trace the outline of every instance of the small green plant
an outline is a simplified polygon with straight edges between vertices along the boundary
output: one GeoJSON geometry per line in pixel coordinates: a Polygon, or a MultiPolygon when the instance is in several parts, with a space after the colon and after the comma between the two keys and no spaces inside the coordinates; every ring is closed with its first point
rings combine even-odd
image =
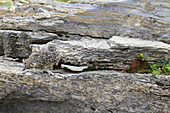
{"type": "Polygon", "coordinates": [[[153,74],[157,74],[170,75],[170,62],[169,64],[168,59],[162,59],[162,61],[161,59],[162,63],[154,63],[151,65],[152,71],[153,74]]]}
{"type": "Polygon", "coordinates": [[[141,59],[144,61],[150,60],[149,59],[149,57],[147,55],[145,58],[143,54],[140,54],[141,59]]]}
{"type": "MultiPolygon", "coordinates": [[[[170,75],[170,62],[168,62],[168,59],[163,59],[162,58],[161,63],[157,62],[150,65],[151,69],[152,69],[152,73],[156,75],[159,74],[166,75],[170,75]]],[[[148,61],[149,59],[149,58],[147,55],[145,58],[143,54],[140,54],[141,59],[144,61],[148,61]]]]}

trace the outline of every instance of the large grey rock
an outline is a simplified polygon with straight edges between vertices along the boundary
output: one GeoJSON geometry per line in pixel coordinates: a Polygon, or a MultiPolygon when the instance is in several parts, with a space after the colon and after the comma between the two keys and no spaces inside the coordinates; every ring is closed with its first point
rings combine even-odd
{"type": "Polygon", "coordinates": [[[31,70],[23,72],[23,64],[13,61],[5,60],[0,59],[0,85],[1,83],[0,92],[0,110],[2,113],[17,112],[47,112],[82,113],[92,113],[96,112],[100,113],[119,112],[162,112],[167,113],[169,110],[169,97],[170,93],[169,91],[170,79],[169,75],[165,76],[159,75],[156,76],[151,74],[131,74],[123,73],[112,71],[105,70],[101,71],[93,71],[78,73],[73,73],[63,72],[59,70],[55,70],[54,75],[50,75],[37,71],[35,73],[31,70]]]}
{"type": "MultiPolygon", "coordinates": [[[[130,112],[162,112],[169,113],[170,85],[170,76],[146,74],[132,74],[117,72],[113,70],[121,70],[129,65],[132,60],[138,57],[142,53],[150,58],[149,62],[159,61],[163,58],[170,59],[170,42],[169,6],[167,1],[161,2],[157,0],[153,1],[147,0],[142,1],[138,0],[128,0],[109,3],[105,0],[102,4],[97,0],[92,4],[87,0],[87,4],[78,3],[75,0],[70,3],[57,3],[55,7],[50,6],[46,4],[25,4],[22,6],[15,6],[15,12],[5,11],[0,11],[0,55],[6,55],[0,57],[0,113],[40,112],[65,113],[98,113],[121,112],[125,113],[130,112]],[[24,71],[25,65],[21,63],[21,59],[26,59],[30,60],[33,54],[40,56],[45,61],[50,61],[48,65],[52,62],[51,70],[52,74],[48,73],[48,70],[34,69],[28,69],[24,71]],[[61,65],[74,70],[79,70],[84,67],[89,68],[81,72],[72,72],[61,69],[58,69],[61,65]],[[56,51],[62,54],[60,61],[56,61],[54,57],[58,58],[56,51]],[[54,66],[58,63],[58,67],[54,66]],[[42,52],[44,50],[48,51],[42,52]],[[52,57],[53,59],[48,59],[52,57]]],[[[42,65],[41,59],[34,57],[34,63],[40,62],[42,65]]]]}
{"type": "MultiPolygon", "coordinates": [[[[79,4],[59,3],[54,7],[50,8],[46,6],[42,5],[32,4],[22,6],[18,8],[20,13],[15,15],[17,17],[13,17],[7,15],[0,19],[1,24],[0,25],[0,29],[27,30],[36,31],[41,30],[50,32],[61,33],[65,34],[65,33],[82,35],[94,37],[99,38],[110,38],[114,35],[119,36],[127,36],[135,38],[140,38],[150,40],[155,40],[162,41],[169,44],[170,42],[169,26],[170,26],[168,18],[169,18],[169,15],[161,16],[154,13],[146,12],[145,13],[141,11],[139,5],[134,4],[132,1],[131,6],[126,3],[118,3],[114,2],[116,3],[102,5],[98,4],[79,4]],[[35,13],[24,12],[31,8],[35,9],[35,13]],[[43,8],[47,12],[42,13],[37,11],[43,8]],[[119,8],[119,10],[116,9],[119,8]]],[[[162,13],[164,14],[169,13],[168,8],[157,5],[153,7],[161,8],[165,9],[166,13],[162,13]]],[[[143,3],[136,1],[139,4],[143,7],[143,3]]],[[[160,12],[156,10],[160,15],[162,10],[160,12]]],[[[148,9],[152,7],[147,7],[148,9]]],[[[146,7],[144,7],[144,11],[145,9],[146,7]]]]}
{"type": "Polygon", "coordinates": [[[55,39],[62,40],[79,39],[80,37],[81,36],[73,35],[63,35],[51,33],[44,32],[38,31],[40,32],[26,32],[22,31],[6,30],[0,30],[0,55],[4,55],[15,58],[28,58],[30,55],[32,51],[31,48],[31,44],[38,44],[40,45],[45,44],[55,39]]]}
{"type": "MultiPolygon", "coordinates": [[[[88,66],[89,67],[89,69],[113,69],[116,70],[121,70],[128,67],[131,61],[140,56],[140,53],[143,53],[150,58],[148,62],[161,61],[162,58],[170,59],[170,45],[162,42],[158,42],[158,41],[148,41],[149,40],[135,39],[136,38],[118,37],[118,36],[113,36],[111,39],[107,40],[106,39],[100,39],[99,41],[98,39],[91,39],[91,38],[85,37],[79,40],[72,40],[72,41],[61,41],[61,40],[54,40],[54,41],[48,43],[46,45],[43,46],[36,45],[34,46],[33,49],[38,50],[37,52],[34,53],[28,58],[28,61],[30,61],[30,64],[26,64],[26,65],[29,65],[33,63],[38,63],[34,65],[37,65],[40,64],[41,62],[48,61],[52,56],[51,56],[51,52],[53,52],[54,57],[57,56],[57,59],[59,58],[61,60],[58,62],[58,59],[56,63],[56,59],[53,59],[52,63],[55,63],[58,64],[59,63],[70,64],[75,66],[88,66]],[[47,57],[43,57],[44,55],[43,55],[44,51],[50,51],[46,53],[47,55],[46,55],[47,57]],[[34,58],[34,54],[38,54],[39,53],[39,59],[38,59],[36,57],[34,58]],[[31,59],[35,59],[36,58],[38,60],[35,61],[31,59]],[[50,47],[52,47],[54,49],[50,50],[51,48],[50,47]],[[58,53],[62,55],[58,55],[58,53]],[[39,59],[41,59],[40,61],[39,59]]],[[[44,66],[46,63],[44,63],[44,66]]]]}

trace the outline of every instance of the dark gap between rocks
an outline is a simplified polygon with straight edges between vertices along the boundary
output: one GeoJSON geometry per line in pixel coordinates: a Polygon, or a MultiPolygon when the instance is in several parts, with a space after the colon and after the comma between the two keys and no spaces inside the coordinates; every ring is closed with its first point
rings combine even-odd
{"type": "Polygon", "coordinates": [[[92,111],[95,111],[96,109],[94,107],[90,107],[92,111]]]}
{"type": "Polygon", "coordinates": [[[51,41],[53,40],[36,40],[38,41],[33,41],[29,44],[38,44],[43,45],[41,44],[46,44],[51,41]]]}
{"type": "MultiPolygon", "coordinates": [[[[58,36],[64,36],[64,35],[68,37],[68,35],[77,35],[81,37],[83,37],[83,36],[87,36],[87,37],[94,38],[96,39],[97,38],[97,39],[110,39],[105,37],[95,37],[95,36],[91,36],[91,35],[82,35],[82,34],[68,33],[68,32],[51,32],[47,30],[41,30],[41,31],[44,31],[48,33],[53,33],[53,34],[57,34],[58,36]]],[[[111,38],[111,37],[110,38],[111,38]]]]}

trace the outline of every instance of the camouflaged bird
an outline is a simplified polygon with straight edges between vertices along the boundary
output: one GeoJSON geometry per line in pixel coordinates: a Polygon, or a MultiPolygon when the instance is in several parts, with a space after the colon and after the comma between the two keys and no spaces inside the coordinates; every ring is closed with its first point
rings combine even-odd
{"type": "Polygon", "coordinates": [[[30,55],[28,59],[23,60],[23,61],[25,65],[24,69],[23,70],[34,68],[35,69],[39,69],[52,70],[54,65],[58,65],[59,61],[60,61],[61,55],[60,53],[56,51],[56,47],[53,45],[48,45],[48,48],[47,49],[43,49],[36,52],[34,52],[30,55]]]}

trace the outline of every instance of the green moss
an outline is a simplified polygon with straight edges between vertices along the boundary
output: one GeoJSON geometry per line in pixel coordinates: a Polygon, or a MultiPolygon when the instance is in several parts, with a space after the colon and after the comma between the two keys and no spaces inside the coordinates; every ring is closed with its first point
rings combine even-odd
{"type": "Polygon", "coordinates": [[[138,67],[137,69],[137,73],[151,73],[153,71],[149,68],[138,67]]]}

